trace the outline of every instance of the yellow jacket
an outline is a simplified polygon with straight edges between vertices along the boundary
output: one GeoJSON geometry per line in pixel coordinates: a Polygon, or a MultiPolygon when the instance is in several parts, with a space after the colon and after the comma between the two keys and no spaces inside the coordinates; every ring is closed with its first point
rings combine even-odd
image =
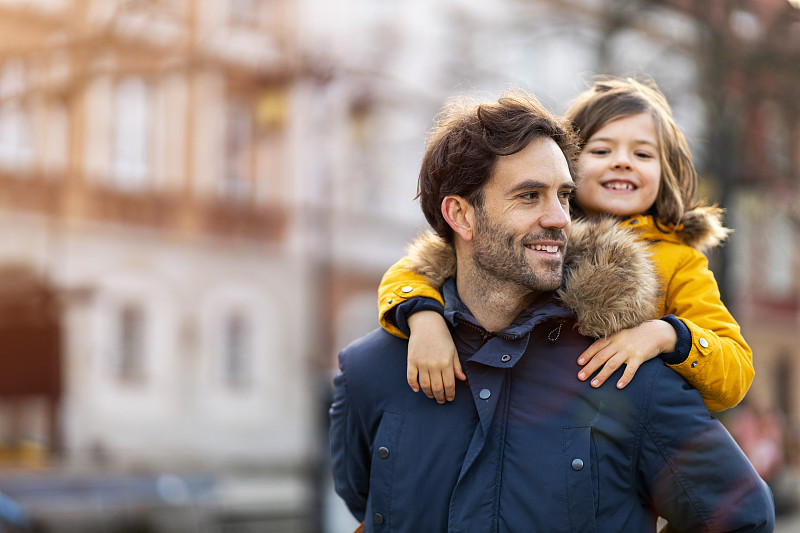
{"type": "MultiPolygon", "coordinates": [[[[659,228],[651,216],[637,216],[620,221],[620,226],[630,228],[651,245],[652,258],[663,283],[663,291],[658,307],[659,316],[672,314],[681,319],[691,332],[692,344],[689,355],[682,363],[670,365],[701,393],[709,410],[718,411],[733,407],[741,401],[753,380],[752,352],[742,336],[738,324],[721,301],[717,284],[703,252],[719,244],[729,232],[721,224],[721,211],[715,208],[699,208],[687,213],[683,224],[677,227],[663,225],[659,228]]],[[[396,336],[404,337],[403,333],[387,319],[387,311],[410,298],[421,296],[432,298],[442,302],[442,297],[429,280],[437,278],[425,269],[434,261],[431,257],[437,250],[419,250],[418,246],[412,253],[414,260],[409,257],[403,258],[385,273],[379,289],[379,316],[382,327],[396,336]]],[[[441,263],[434,268],[442,268],[441,263]]]]}

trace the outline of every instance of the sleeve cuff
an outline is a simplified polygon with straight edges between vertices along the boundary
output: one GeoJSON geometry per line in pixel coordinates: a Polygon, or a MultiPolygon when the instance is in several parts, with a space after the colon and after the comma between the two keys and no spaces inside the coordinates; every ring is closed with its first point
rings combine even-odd
{"type": "Polygon", "coordinates": [[[672,365],[679,364],[686,360],[691,350],[691,345],[692,339],[690,330],[685,323],[673,315],[666,315],[660,319],[670,324],[675,330],[678,338],[675,347],[675,351],[668,353],[663,353],[658,356],[666,363],[672,365]]]}
{"type": "Polygon", "coordinates": [[[406,336],[410,336],[410,329],[407,321],[410,316],[418,311],[427,310],[434,310],[442,316],[444,312],[444,308],[441,303],[432,298],[422,297],[416,297],[405,301],[394,308],[394,322],[398,329],[403,332],[406,336]]]}

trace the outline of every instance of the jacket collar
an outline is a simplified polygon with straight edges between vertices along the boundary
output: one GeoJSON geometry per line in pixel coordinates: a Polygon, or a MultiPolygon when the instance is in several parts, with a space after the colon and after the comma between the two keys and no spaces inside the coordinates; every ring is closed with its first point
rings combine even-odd
{"type": "Polygon", "coordinates": [[[619,223],[623,227],[635,229],[645,239],[651,241],[660,241],[684,244],[705,252],[719,245],[728,237],[730,230],[722,225],[723,210],[714,206],[700,206],[686,212],[680,224],[668,224],[651,215],[638,215],[624,219],[619,223]]]}
{"type": "Polygon", "coordinates": [[[442,288],[442,292],[445,302],[445,308],[444,315],[451,326],[456,327],[460,324],[467,324],[469,328],[482,336],[484,340],[493,337],[498,337],[513,341],[528,335],[535,326],[549,319],[571,316],[572,312],[557,300],[554,293],[546,293],[536,300],[532,305],[517,316],[508,327],[498,332],[490,332],[481,326],[469,310],[459,298],[455,279],[451,277],[446,280],[442,288]]]}
{"type": "MultiPolygon", "coordinates": [[[[566,252],[563,285],[554,294],[562,305],[572,310],[577,317],[579,333],[592,337],[606,337],[622,329],[635,326],[648,319],[656,318],[661,282],[650,258],[652,251],[640,232],[630,228],[641,223],[646,229],[653,223],[645,217],[637,217],[637,224],[626,224],[616,218],[605,217],[598,219],[577,219],[573,221],[566,252]]],[[[415,240],[409,251],[409,268],[426,279],[435,287],[442,287],[446,278],[454,276],[456,271],[455,255],[452,246],[430,231],[415,240]]],[[[445,314],[453,325],[456,317],[462,317],[465,321],[474,320],[461,304],[454,283],[450,289],[442,289],[447,306],[445,314]]],[[[515,323],[506,330],[518,335],[524,330],[511,331],[519,325],[515,323]]]]}

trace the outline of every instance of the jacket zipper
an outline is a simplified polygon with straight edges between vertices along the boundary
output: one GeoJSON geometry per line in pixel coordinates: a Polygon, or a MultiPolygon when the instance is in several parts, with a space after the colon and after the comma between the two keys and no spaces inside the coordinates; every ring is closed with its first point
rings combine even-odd
{"type": "Polygon", "coordinates": [[[460,318],[456,318],[456,321],[460,324],[464,325],[480,333],[484,344],[493,337],[498,337],[510,341],[514,341],[519,339],[519,336],[514,336],[501,332],[489,332],[484,328],[473,323],[460,318]]]}

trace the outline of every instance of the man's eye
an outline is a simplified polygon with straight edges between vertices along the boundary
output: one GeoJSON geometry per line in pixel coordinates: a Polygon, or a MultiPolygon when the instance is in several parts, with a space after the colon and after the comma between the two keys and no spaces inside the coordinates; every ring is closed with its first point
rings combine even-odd
{"type": "Polygon", "coordinates": [[[565,191],[559,194],[560,199],[563,201],[569,202],[573,199],[575,195],[574,191],[570,190],[572,191],[565,191]]]}
{"type": "Polygon", "coordinates": [[[534,200],[538,198],[540,193],[536,192],[528,192],[520,195],[519,197],[524,200],[534,200]]]}

